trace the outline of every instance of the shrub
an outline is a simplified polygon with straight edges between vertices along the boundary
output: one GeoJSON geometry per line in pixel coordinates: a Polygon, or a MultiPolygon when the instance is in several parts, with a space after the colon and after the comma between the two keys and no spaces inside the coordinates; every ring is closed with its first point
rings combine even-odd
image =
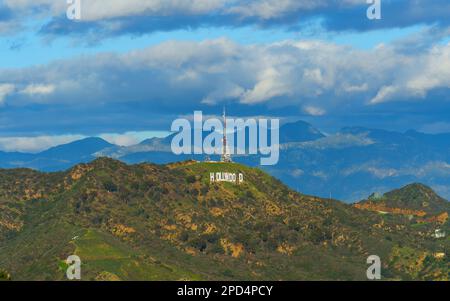
{"type": "Polygon", "coordinates": [[[104,187],[108,192],[112,192],[112,193],[117,191],[118,189],[117,185],[112,181],[110,180],[104,183],[104,187]]]}
{"type": "Polygon", "coordinates": [[[207,247],[207,241],[203,238],[194,238],[190,243],[190,245],[201,252],[205,251],[205,250],[207,247]]]}
{"type": "Polygon", "coordinates": [[[232,271],[228,269],[227,269],[223,271],[222,274],[224,276],[230,278],[234,278],[234,275],[232,271]]]}
{"type": "Polygon", "coordinates": [[[183,231],[180,235],[180,241],[185,242],[189,240],[189,233],[187,231],[183,231]]]}
{"type": "Polygon", "coordinates": [[[207,195],[207,194],[209,190],[210,189],[206,186],[202,186],[200,191],[202,195],[207,195]]]}
{"type": "Polygon", "coordinates": [[[208,245],[207,252],[209,254],[218,254],[222,255],[226,253],[218,241],[216,242],[208,245]]]}
{"type": "Polygon", "coordinates": [[[193,175],[189,175],[186,179],[187,183],[192,184],[196,182],[196,177],[193,175]]]}

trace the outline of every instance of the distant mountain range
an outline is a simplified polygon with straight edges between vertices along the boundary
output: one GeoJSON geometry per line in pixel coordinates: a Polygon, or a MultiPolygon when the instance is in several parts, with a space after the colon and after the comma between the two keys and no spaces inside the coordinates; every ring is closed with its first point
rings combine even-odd
{"type": "Polygon", "coordinates": [[[0,168],[29,168],[37,170],[49,172],[52,171],[60,171],[65,170],[79,163],[90,162],[96,158],[95,153],[107,148],[115,146],[100,138],[87,138],[85,139],[54,147],[36,154],[15,153],[0,152],[0,168]]]}
{"type": "MultiPolygon", "coordinates": [[[[336,198],[350,202],[362,199],[373,192],[382,193],[415,182],[423,183],[431,187],[444,197],[450,198],[450,134],[433,135],[410,131],[403,133],[357,127],[344,128],[335,134],[326,135],[306,122],[300,121],[283,125],[280,130],[281,153],[279,164],[261,168],[278,178],[292,188],[307,194],[336,198]]],[[[171,151],[170,146],[173,135],[163,138],[155,138],[146,140],[136,145],[123,147],[111,144],[99,138],[89,138],[64,145],[58,146],[37,154],[11,153],[0,152],[0,168],[25,167],[47,172],[64,170],[76,164],[91,161],[96,158],[104,156],[120,160],[127,163],[149,162],[163,164],[191,159],[204,160],[204,156],[174,155],[171,151]]],[[[234,161],[255,167],[259,166],[259,156],[235,156],[234,161]]]]}

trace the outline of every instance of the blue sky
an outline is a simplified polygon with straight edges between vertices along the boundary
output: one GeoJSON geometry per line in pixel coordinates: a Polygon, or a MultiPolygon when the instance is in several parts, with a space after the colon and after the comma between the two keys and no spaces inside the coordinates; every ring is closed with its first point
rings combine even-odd
{"type": "Polygon", "coordinates": [[[327,132],[337,131],[343,126],[365,126],[403,131],[409,129],[430,132],[450,131],[450,20],[450,2],[442,0],[427,1],[381,0],[382,20],[368,20],[366,16],[368,5],[365,0],[261,0],[257,1],[223,0],[110,0],[107,5],[101,0],[81,0],[81,21],[67,20],[65,0],[0,0],[0,150],[36,151],[85,136],[101,136],[112,142],[125,145],[132,144],[151,136],[163,136],[175,118],[201,110],[208,114],[219,114],[224,103],[235,116],[279,116],[284,122],[302,119],[327,132]]]}

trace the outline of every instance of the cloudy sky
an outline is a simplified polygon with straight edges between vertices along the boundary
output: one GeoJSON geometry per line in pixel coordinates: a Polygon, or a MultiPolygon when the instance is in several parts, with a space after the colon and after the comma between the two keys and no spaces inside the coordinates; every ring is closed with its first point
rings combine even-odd
{"type": "Polygon", "coordinates": [[[366,15],[369,4],[361,0],[81,0],[81,21],[68,20],[66,0],[0,0],[0,150],[36,151],[58,144],[89,136],[100,136],[120,145],[129,145],[148,137],[164,135],[175,118],[201,110],[206,114],[218,114],[225,103],[233,116],[277,116],[285,122],[302,119],[329,133],[337,131],[344,126],[364,126],[402,131],[412,129],[432,133],[450,131],[450,2],[446,0],[381,0],[382,20],[369,20],[366,15]]]}

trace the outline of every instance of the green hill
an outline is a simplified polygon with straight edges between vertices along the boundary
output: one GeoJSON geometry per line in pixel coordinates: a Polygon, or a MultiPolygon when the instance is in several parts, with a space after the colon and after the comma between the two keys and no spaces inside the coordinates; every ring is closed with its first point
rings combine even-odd
{"type": "Polygon", "coordinates": [[[87,164],[82,164],[62,173],[40,173],[29,170],[0,170],[0,267],[15,280],[65,280],[65,266],[64,259],[75,253],[82,259],[82,280],[366,280],[366,257],[376,254],[382,258],[384,279],[448,279],[448,267],[446,259],[434,258],[436,252],[448,249],[449,239],[437,240],[430,236],[431,229],[418,229],[407,219],[400,216],[378,214],[338,202],[299,194],[290,190],[280,182],[259,170],[236,164],[186,162],[164,166],[145,164],[129,166],[117,161],[102,158],[87,164]],[[210,174],[215,172],[243,173],[244,183],[210,183],[210,174]]]}
{"type": "Polygon", "coordinates": [[[447,223],[450,211],[450,203],[436,194],[432,189],[424,185],[415,183],[404,187],[381,195],[374,194],[367,199],[355,204],[355,207],[367,210],[393,214],[410,216],[410,218],[422,222],[441,224],[447,223]]]}
{"type": "Polygon", "coordinates": [[[440,213],[446,211],[450,211],[450,203],[446,200],[442,198],[438,195],[430,188],[422,184],[418,184],[414,184],[408,185],[400,189],[389,192],[384,195],[387,205],[413,209],[414,210],[422,210],[430,214],[435,214],[440,213]]]}

